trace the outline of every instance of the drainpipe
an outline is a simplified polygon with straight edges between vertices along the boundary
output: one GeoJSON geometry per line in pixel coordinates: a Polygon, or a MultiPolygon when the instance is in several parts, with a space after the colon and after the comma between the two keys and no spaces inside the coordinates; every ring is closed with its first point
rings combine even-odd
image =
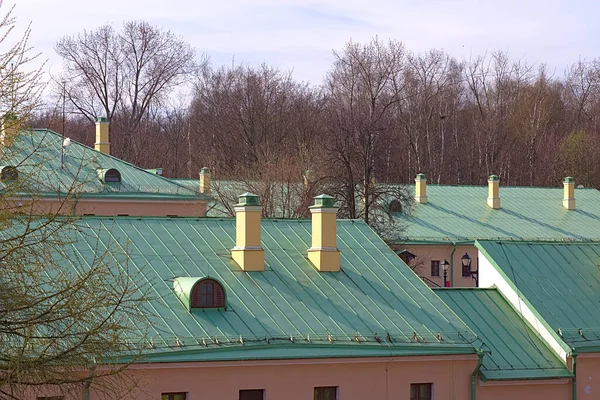
{"type": "Polygon", "coordinates": [[[576,351],[572,351],[571,355],[572,359],[572,371],[573,375],[572,382],[572,400],[576,400],[577,399],[577,395],[576,374],[576,359],[578,354],[576,351]]]}
{"type": "Polygon", "coordinates": [[[477,351],[478,359],[478,363],[476,367],[471,376],[471,400],[476,400],[476,385],[477,379],[480,369],[482,365],[483,357],[485,353],[482,351],[477,351]]]}
{"type": "Polygon", "coordinates": [[[454,265],[453,259],[454,261],[453,257],[456,250],[456,242],[452,242],[453,248],[452,252],[450,256],[450,287],[454,287],[453,280],[454,273],[453,270],[453,263],[454,265]]]}

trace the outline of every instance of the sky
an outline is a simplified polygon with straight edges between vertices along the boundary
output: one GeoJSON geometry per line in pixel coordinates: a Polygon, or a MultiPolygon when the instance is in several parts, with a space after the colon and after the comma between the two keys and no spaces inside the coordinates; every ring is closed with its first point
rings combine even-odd
{"type": "Polygon", "coordinates": [[[124,21],[144,20],[178,34],[195,49],[199,59],[202,54],[208,55],[214,66],[237,64],[255,65],[263,62],[286,71],[291,69],[295,79],[320,84],[334,61],[333,50],[341,50],[348,40],[365,43],[375,36],[386,40],[390,38],[400,41],[413,53],[422,53],[434,48],[442,49],[461,61],[498,50],[505,51],[513,58],[537,65],[544,62],[555,75],[562,76],[566,67],[580,59],[591,60],[600,56],[600,22],[600,2],[579,0],[503,0],[487,1],[465,0],[331,0],[327,1],[299,0],[100,0],[5,0],[0,9],[2,14],[16,4],[14,15],[17,19],[17,30],[23,31],[30,22],[32,26],[30,43],[47,63],[47,72],[58,74],[61,68],[61,61],[54,51],[54,44],[60,37],[94,29],[107,23],[119,28],[124,21]]]}

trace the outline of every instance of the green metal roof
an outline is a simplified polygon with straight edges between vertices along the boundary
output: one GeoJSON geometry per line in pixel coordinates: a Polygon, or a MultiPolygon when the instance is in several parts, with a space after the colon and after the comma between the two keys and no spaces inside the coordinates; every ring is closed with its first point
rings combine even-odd
{"type": "MultiPolygon", "coordinates": [[[[17,167],[22,185],[19,189],[22,195],[33,193],[49,196],[63,194],[69,192],[90,197],[114,197],[146,199],[174,199],[197,200],[205,198],[194,191],[186,188],[158,175],[146,171],[117,158],[107,155],[74,141],[64,149],[64,161],[61,166],[61,150],[64,137],[52,131],[35,129],[19,132],[12,144],[2,155],[0,163],[17,167]],[[121,183],[104,183],[98,177],[98,170],[115,168],[121,175],[121,183]]],[[[0,190],[7,186],[0,182],[0,190]]]]}
{"type": "Polygon", "coordinates": [[[503,276],[506,281],[531,304],[537,314],[572,348],[581,349],[600,345],[600,243],[563,243],[479,241],[475,244],[481,252],[503,276]]]}
{"type": "Polygon", "coordinates": [[[472,242],[476,239],[526,239],[530,240],[545,239],[557,240],[572,239],[600,240],[600,191],[593,189],[575,189],[576,210],[567,210],[562,207],[563,188],[519,187],[500,187],[501,209],[491,209],[486,203],[488,192],[487,186],[469,186],[427,185],[428,204],[415,204],[412,213],[396,215],[405,228],[397,237],[397,242],[423,242],[468,241],[472,242]]]}
{"type": "Polygon", "coordinates": [[[472,328],[483,342],[483,347],[486,352],[483,358],[481,373],[484,380],[542,379],[572,377],[571,373],[566,366],[510,304],[496,289],[436,289],[435,293],[465,322],[472,328]]]}
{"type": "Polygon", "coordinates": [[[157,318],[151,329],[152,342],[155,348],[148,361],[182,361],[217,359],[311,357],[340,357],[430,354],[474,354],[476,336],[386,245],[364,222],[352,220],[337,221],[338,248],[341,252],[341,272],[319,272],[307,261],[307,251],[311,243],[311,222],[307,220],[262,220],[262,241],[265,252],[265,272],[242,272],[229,255],[235,239],[235,221],[231,219],[84,217],[76,222],[82,228],[74,243],[78,254],[91,257],[95,248],[95,237],[99,237],[102,243],[119,243],[127,246],[129,270],[135,275],[139,270],[152,287],[150,308],[157,318]],[[223,285],[227,301],[225,309],[194,309],[189,313],[173,289],[173,280],[180,277],[212,277],[223,285]]]}
{"type": "Polygon", "coordinates": [[[199,193],[200,188],[199,183],[199,179],[183,178],[166,178],[168,179],[172,182],[176,184],[184,187],[194,192],[199,193]]]}

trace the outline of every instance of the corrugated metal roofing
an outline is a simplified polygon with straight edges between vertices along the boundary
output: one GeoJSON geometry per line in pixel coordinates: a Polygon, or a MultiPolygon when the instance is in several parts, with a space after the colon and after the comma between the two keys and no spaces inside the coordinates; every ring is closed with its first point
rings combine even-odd
{"type": "Polygon", "coordinates": [[[94,250],[94,237],[99,237],[103,243],[127,243],[129,268],[134,274],[139,270],[151,286],[152,310],[159,318],[151,332],[157,360],[219,359],[223,357],[246,358],[247,351],[233,351],[240,346],[253,347],[252,357],[261,358],[339,356],[474,353],[473,342],[477,337],[386,245],[364,222],[351,220],[337,221],[338,246],[342,256],[341,273],[319,273],[306,258],[311,236],[311,222],[306,220],[262,220],[262,242],[265,249],[265,271],[248,273],[240,270],[230,257],[230,249],[234,246],[235,220],[176,218],[105,218],[85,217],[76,222],[83,228],[75,244],[79,254],[91,256],[94,250]],[[226,296],[227,309],[194,310],[189,313],[173,291],[173,278],[186,277],[210,277],[222,283],[226,296]],[[272,347],[278,344],[282,346],[280,356],[272,347]],[[175,346],[176,341],[183,342],[184,346],[175,346]],[[444,340],[438,340],[438,332],[444,340]]]}
{"type": "Polygon", "coordinates": [[[481,369],[484,379],[495,380],[518,379],[541,379],[571,377],[571,373],[566,366],[496,289],[436,289],[435,293],[465,322],[472,328],[483,342],[483,348],[487,351],[483,358],[483,364],[481,369]]]}
{"type": "MultiPolygon", "coordinates": [[[[64,162],[61,167],[61,150],[64,137],[50,130],[36,130],[20,131],[11,145],[2,156],[2,164],[18,167],[20,181],[25,181],[22,191],[39,194],[54,195],[67,192],[96,197],[126,196],[149,199],[156,198],[186,199],[190,200],[204,198],[196,192],[170,181],[170,180],[144,170],[117,158],[107,155],[74,141],[65,150],[64,162]],[[98,169],[113,168],[121,173],[121,183],[103,183],[98,177],[98,169]]],[[[0,182],[0,189],[6,188],[4,184],[0,182]]]]}
{"type": "Polygon", "coordinates": [[[521,293],[555,332],[559,332],[564,342],[575,348],[600,345],[600,243],[556,243],[477,241],[476,246],[504,276],[514,289],[521,293]]]}
{"type": "Polygon", "coordinates": [[[396,216],[407,227],[399,234],[398,241],[407,242],[452,241],[483,239],[504,239],[508,238],[533,240],[540,239],[560,240],[569,239],[581,239],[600,240],[600,192],[594,189],[575,189],[576,210],[567,210],[562,207],[563,188],[517,187],[500,187],[501,209],[492,209],[486,205],[488,186],[469,186],[427,185],[428,204],[415,204],[412,213],[396,216]]]}

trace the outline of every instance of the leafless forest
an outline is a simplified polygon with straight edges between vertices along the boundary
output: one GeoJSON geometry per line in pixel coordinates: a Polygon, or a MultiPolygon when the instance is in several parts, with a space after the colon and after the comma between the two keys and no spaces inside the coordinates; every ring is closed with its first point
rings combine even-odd
{"type": "Polygon", "coordinates": [[[491,173],[499,175],[503,185],[530,185],[557,186],[563,176],[573,176],[578,184],[600,187],[600,93],[600,61],[577,60],[565,71],[550,71],[543,65],[531,65],[502,52],[492,52],[461,61],[438,49],[416,54],[398,41],[375,38],[369,43],[348,42],[342,49],[333,49],[334,61],[322,82],[308,84],[294,79],[293,74],[270,65],[215,67],[181,38],[144,22],[128,22],[120,29],[107,26],[58,40],[56,50],[64,60],[63,70],[49,84],[53,97],[30,122],[34,127],[47,127],[91,146],[94,141],[94,119],[105,115],[111,122],[112,154],[143,167],[163,167],[166,177],[197,177],[201,167],[209,166],[214,178],[301,182],[307,177],[342,182],[347,192],[377,183],[411,182],[416,173],[425,173],[431,183],[482,184],[491,173]]]}

